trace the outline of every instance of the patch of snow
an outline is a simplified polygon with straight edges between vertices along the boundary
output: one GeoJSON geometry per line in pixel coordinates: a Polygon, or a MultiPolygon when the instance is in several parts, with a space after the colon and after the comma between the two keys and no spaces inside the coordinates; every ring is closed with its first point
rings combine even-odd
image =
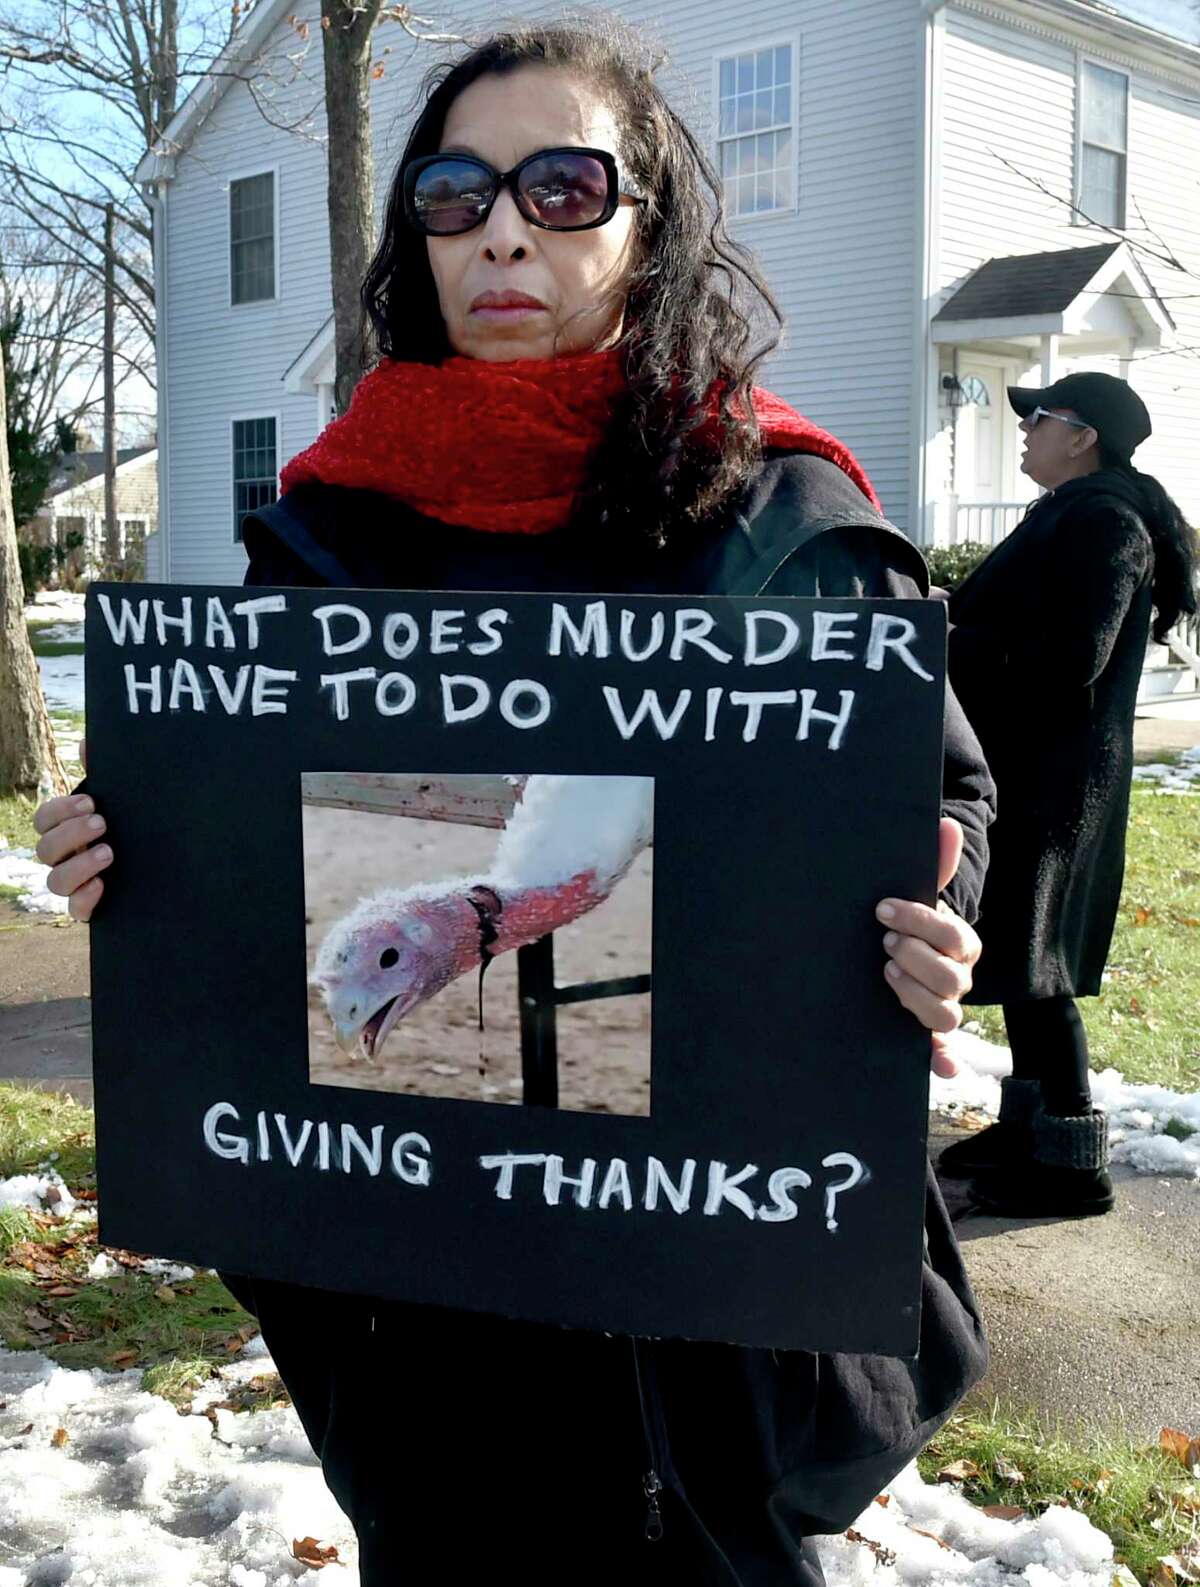
{"type": "Polygon", "coordinates": [[[1037,1518],[1006,1520],[989,1516],[966,1499],[954,1484],[926,1484],[913,1463],[897,1477],[888,1490],[886,1506],[872,1502],[850,1528],[876,1548],[841,1535],[818,1540],[829,1587],[950,1587],[969,1582],[970,1587],[1111,1587],[1114,1571],[1112,1542],[1077,1511],[1054,1505],[1037,1518]]]}
{"type": "Polygon", "coordinates": [[[21,894],[16,901],[18,908],[29,912],[62,915],[67,915],[68,900],[50,893],[45,885],[50,869],[36,860],[34,850],[29,848],[11,848],[0,838],[0,885],[21,888],[21,894]]]}
{"type": "Polygon", "coordinates": [[[1200,746],[1193,746],[1180,754],[1177,764],[1151,763],[1135,767],[1132,774],[1134,781],[1153,784],[1158,791],[1175,794],[1184,793],[1200,793],[1200,746]]]}
{"type": "MultiPolygon", "coordinates": [[[[292,1539],[311,1535],[336,1546],[347,1567],[337,1571],[339,1587],[358,1587],[353,1532],[328,1490],[292,1410],[237,1416],[218,1412],[218,1429],[201,1413],[180,1416],[169,1403],[140,1389],[140,1372],[67,1371],[36,1352],[0,1353],[0,1533],[6,1541],[0,1587],[53,1587],[77,1583],[97,1587],[287,1587],[310,1575],[290,1554],[292,1539]],[[51,1443],[59,1427],[69,1436],[61,1448],[51,1443]],[[226,1444],[225,1428],[236,1435],[226,1444]]],[[[259,1357],[254,1372],[271,1365],[259,1357]]],[[[226,1393],[232,1368],[224,1368],[226,1393]]]]}
{"type": "Polygon", "coordinates": [[[48,1212],[60,1218],[69,1217],[76,1205],[75,1200],[58,1174],[52,1171],[44,1173],[17,1176],[0,1180],[0,1207],[17,1207],[39,1212],[48,1212]]]}
{"type": "Polygon", "coordinates": [[[155,1258],[142,1261],[140,1269],[145,1274],[162,1277],[166,1283],[185,1282],[195,1277],[194,1268],[173,1263],[162,1259],[155,1258]]]}
{"type": "Polygon", "coordinates": [[[25,620],[45,621],[51,619],[79,624],[84,621],[86,597],[82,594],[60,591],[40,591],[35,594],[32,600],[23,608],[25,620]]]}
{"type": "Polygon", "coordinates": [[[96,1256],[91,1263],[87,1271],[88,1279],[103,1279],[122,1275],[126,1271],[122,1266],[105,1252],[101,1251],[96,1256]]]}
{"type": "Polygon", "coordinates": [[[84,657],[81,653],[37,657],[43,692],[48,708],[52,711],[57,708],[83,712],[85,705],[84,678],[84,657]]]}
{"type": "MultiPolygon", "coordinates": [[[[1112,1161],[1127,1163],[1140,1173],[1200,1178],[1200,1093],[1180,1093],[1160,1086],[1127,1082],[1117,1069],[1111,1068],[1089,1074],[1094,1104],[1108,1114],[1112,1161]],[[1169,1124],[1190,1128],[1196,1132],[1183,1141],[1165,1133],[1169,1124]]],[[[965,1027],[949,1037],[950,1051],[959,1065],[959,1074],[947,1080],[931,1077],[930,1109],[971,1109],[995,1117],[999,1112],[1000,1077],[1011,1072],[1011,1054],[1006,1047],[986,1042],[965,1027]]]]}
{"type": "MultiPolygon", "coordinates": [[[[358,1587],[352,1529],[327,1490],[294,1411],[216,1412],[215,1429],[204,1411],[272,1364],[264,1354],[228,1364],[196,1396],[188,1415],[141,1389],[139,1372],[66,1371],[36,1352],[0,1352],[0,1527],[7,1551],[0,1587],[229,1587],[289,1587],[309,1574],[289,1556],[292,1539],[309,1535],[336,1546],[345,1565],[337,1571],[338,1587],[358,1587]],[[69,1435],[61,1448],[51,1442],[60,1427],[69,1435]]],[[[925,1483],[913,1463],[889,1487],[886,1505],[869,1504],[851,1529],[875,1546],[843,1536],[821,1538],[819,1545],[829,1587],[1108,1587],[1115,1572],[1112,1543],[1075,1510],[1054,1506],[1038,1517],[1010,1521],[988,1516],[953,1485],[925,1483]]]]}

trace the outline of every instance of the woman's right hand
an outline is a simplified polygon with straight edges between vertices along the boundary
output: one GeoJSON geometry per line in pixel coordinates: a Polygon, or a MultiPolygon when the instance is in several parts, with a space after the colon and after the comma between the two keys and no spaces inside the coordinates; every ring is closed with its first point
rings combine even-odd
{"type": "Polygon", "coordinates": [[[40,836],[36,849],[37,858],[52,868],[46,885],[52,893],[69,898],[68,909],[72,917],[82,922],[88,921],[102,895],[104,885],[100,875],[112,862],[112,850],[107,844],[97,844],[96,840],[106,829],[104,818],[96,813],[93,800],[87,795],[69,795],[52,798],[40,805],[34,813],[33,824],[40,836]]]}

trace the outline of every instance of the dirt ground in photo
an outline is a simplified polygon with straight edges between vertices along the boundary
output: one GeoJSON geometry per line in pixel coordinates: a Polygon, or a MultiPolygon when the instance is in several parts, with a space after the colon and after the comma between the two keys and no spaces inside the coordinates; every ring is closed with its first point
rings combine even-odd
{"type": "MultiPolygon", "coordinates": [[[[319,989],[310,984],[308,1004],[310,1079],[316,1084],[474,1100],[521,1102],[521,1084],[516,953],[509,952],[492,961],[484,980],[484,1032],[478,1030],[478,974],[464,975],[401,1020],[387,1039],[381,1058],[373,1063],[351,1060],[337,1048],[319,989]]],[[[307,966],[310,975],[319,946],[332,924],[362,899],[379,890],[486,872],[500,834],[497,830],[306,805],[304,823],[307,966]]],[[[648,1115],[650,1092],[650,995],[597,1000],[557,1010],[560,1106],[568,1110],[648,1115]]],[[[652,852],[643,852],[606,902],[554,935],[555,967],[558,985],[647,973],[651,956],[652,852]]]]}

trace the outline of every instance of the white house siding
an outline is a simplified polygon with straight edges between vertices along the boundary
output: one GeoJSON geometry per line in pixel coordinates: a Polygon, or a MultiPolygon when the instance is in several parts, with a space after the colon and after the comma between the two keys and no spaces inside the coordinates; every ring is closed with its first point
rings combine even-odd
{"type": "MultiPolygon", "coordinates": [[[[918,193],[919,15],[916,0],[849,0],[833,8],[823,0],[762,0],[737,8],[675,0],[667,5],[627,3],[622,12],[666,40],[672,60],[663,85],[709,141],[714,58],[779,37],[798,40],[799,212],[736,222],[736,235],[758,253],[788,321],[788,341],[762,377],[781,394],[856,449],[895,521],[906,524],[916,441],[911,409],[918,193]]],[[[246,562],[232,535],[231,418],[277,414],[280,462],[307,446],[317,431],[316,399],[284,392],[282,376],[329,314],[328,253],[319,40],[313,39],[296,83],[271,82],[270,119],[289,124],[312,112],[307,137],[270,126],[247,87],[233,84],[182,155],[169,187],[166,222],[170,535],[167,570],[175,581],[238,581],[246,562]],[[231,308],[228,285],[228,183],[231,176],[269,165],[277,167],[279,202],[279,300],[231,308]]],[[[373,95],[380,202],[403,143],[419,76],[434,56],[431,49],[406,46],[399,29],[382,31],[380,49],[393,46],[373,95]]],[[[302,44],[285,23],[270,54],[302,44]]],[[[439,22],[452,31],[466,18],[439,12],[439,22]]]]}
{"type": "Polygon", "coordinates": [[[696,105],[697,123],[711,150],[714,59],[760,44],[794,38],[798,41],[799,133],[798,212],[733,222],[734,236],[756,252],[787,321],[787,341],[763,373],[763,382],[848,443],[861,458],[894,522],[908,527],[917,431],[912,409],[919,203],[921,22],[917,0],[763,0],[738,6],[682,0],[664,4],[624,5],[623,14],[654,24],[669,43],[681,88],[663,79],[676,103],[696,105]]]}
{"type": "MultiPolygon", "coordinates": [[[[1122,50],[1121,41],[1099,33],[1072,36],[1068,29],[1042,23],[1017,26],[1000,10],[953,5],[947,10],[944,31],[939,282],[947,295],[987,258],[1091,246],[1110,237],[1097,227],[1073,224],[1067,203],[1073,191],[1077,54],[1131,73],[1128,151],[1129,233],[1139,261],[1179,327],[1175,342],[1191,352],[1135,357],[1129,376],[1152,412],[1156,434],[1138,453],[1138,464],[1159,476],[1196,522],[1200,522],[1200,454],[1194,439],[1200,411],[1196,358],[1200,355],[1200,299],[1185,296],[1200,291],[1200,215],[1195,174],[1200,167],[1200,74],[1162,79],[1122,50]],[[1136,200],[1149,229],[1163,237],[1192,274],[1187,276],[1162,266],[1135,245],[1158,246],[1149,232],[1137,229],[1136,200]]],[[[1096,361],[1088,366],[1116,370],[1115,362],[1096,361]]]]}
{"type": "MultiPolygon", "coordinates": [[[[179,161],[167,195],[167,444],[170,448],[168,577],[177,582],[241,582],[247,562],[233,536],[232,419],[275,415],[279,465],[310,444],[318,429],[316,396],[286,393],[282,377],[331,313],[321,44],[315,25],[307,44],[285,23],[264,53],[272,64],[255,94],[238,83],[225,93],[179,161]],[[277,299],[234,307],[230,304],[228,223],[230,178],[273,166],[277,170],[277,299]],[[289,54],[299,59],[298,71],[284,63],[289,54]]],[[[372,86],[380,202],[405,131],[403,110],[427,55],[402,47],[401,60],[412,57],[408,68],[386,56],[384,77],[372,86]]],[[[380,31],[380,51],[390,42],[391,28],[380,31]]]]}

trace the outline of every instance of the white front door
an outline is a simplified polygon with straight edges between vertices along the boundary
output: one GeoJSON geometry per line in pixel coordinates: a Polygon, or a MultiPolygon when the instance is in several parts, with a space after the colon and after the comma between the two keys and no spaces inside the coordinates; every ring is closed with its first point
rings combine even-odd
{"type": "Polygon", "coordinates": [[[967,400],[957,413],[956,436],[956,491],[961,502],[996,502],[1006,499],[1005,454],[1007,399],[1005,389],[1005,368],[998,364],[962,361],[957,376],[967,400]]]}

